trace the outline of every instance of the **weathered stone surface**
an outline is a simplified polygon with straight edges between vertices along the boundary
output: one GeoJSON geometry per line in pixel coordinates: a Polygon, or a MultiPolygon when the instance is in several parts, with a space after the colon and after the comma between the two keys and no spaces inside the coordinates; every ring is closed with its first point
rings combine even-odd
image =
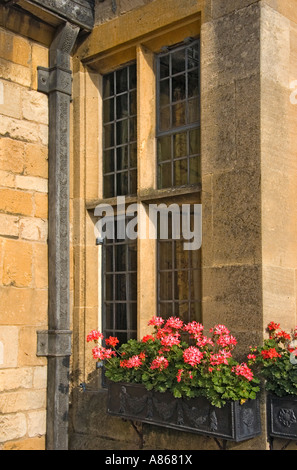
{"type": "Polygon", "coordinates": [[[0,443],[15,439],[24,437],[26,433],[27,429],[26,418],[23,413],[15,413],[17,414],[0,415],[0,443]]]}

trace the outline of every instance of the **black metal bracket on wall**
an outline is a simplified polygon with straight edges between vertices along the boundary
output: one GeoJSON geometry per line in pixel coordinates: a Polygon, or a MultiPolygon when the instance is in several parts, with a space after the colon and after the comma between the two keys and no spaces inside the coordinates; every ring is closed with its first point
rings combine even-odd
{"type": "Polygon", "coordinates": [[[49,209],[48,224],[48,277],[48,330],[37,331],[37,355],[47,357],[48,363],[47,396],[47,415],[46,446],[47,450],[68,450],[69,379],[69,367],[71,351],[70,312],[70,276],[69,267],[70,263],[69,230],[69,142],[70,120],[70,105],[72,85],[72,73],[70,69],[70,55],[76,41],[80,28],[66,21],[58,30],[49,50],[49,68],[38,67],[38,91],[48,95],[49,117],[49,177],[48,205],[49,209]]]}

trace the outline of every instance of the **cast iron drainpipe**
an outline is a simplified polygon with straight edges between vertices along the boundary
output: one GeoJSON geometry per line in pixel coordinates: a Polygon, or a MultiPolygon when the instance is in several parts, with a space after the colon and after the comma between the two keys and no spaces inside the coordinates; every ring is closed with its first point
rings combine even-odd
{"type": "Polygon", "coordinates": [[[80,28],[67,22],[58,29],[49,51],[49,68],[38,67],[38,91],[45,93],[49,96],[49,175],[48,179],[49,185],[48,195],[49,199],[48,234],[49,287],[48,300],[48,330],[37,332],[37,356],[47,356],[48,362],[47,391],[47,415],[46,450],[68,450],[69,379],[69,365],[71,353],[70,311],[69,298],[69,126],[70,105],[72,86],[72,73],[70,69],[70,55],[75,43],[80,28]]]}

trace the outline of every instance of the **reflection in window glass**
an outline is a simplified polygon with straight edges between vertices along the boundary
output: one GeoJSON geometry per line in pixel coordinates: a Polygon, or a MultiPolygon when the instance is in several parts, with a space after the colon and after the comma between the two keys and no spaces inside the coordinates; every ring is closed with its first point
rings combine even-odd
{"type": "Polygon", "coordinates": [[[190,44],[177,47],[159,55],[157,59],[157,151],[158,177],[158,188],[175,187],[190,184],[194,184],[200,182],[200,80],[199,76],[200,66],[200,50],[199,39],[190,44]]]}
{"type": "Polygon", "coordinates": [[[137,160],[136,156],[137,128],[136,109],[137,111],[136,94],[136,65],[132,64],[124,67],[118,70],[103,76],[103,194],[104,198],[135,194],[137,191],[137,160]]]}

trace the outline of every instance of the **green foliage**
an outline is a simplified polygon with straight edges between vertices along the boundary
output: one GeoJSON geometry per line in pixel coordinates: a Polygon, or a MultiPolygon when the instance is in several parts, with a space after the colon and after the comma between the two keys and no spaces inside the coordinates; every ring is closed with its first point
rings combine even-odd
{"type": "Polygon", "coordinates": [[[280,325],[272,322],[268,326],[269,338],[265,340],[263,346],[258,347],[253,350],[255,354],[255,360],[260,374],[265,380],[265,386],[266,390],[280,397],[291,395],[297,396],[297,362],[294,358],[297,345],[296,343],[297,333],[296,329],[290,334],[280,329],[280,325]]]}
{"type": "Polygon", "coordinates": [[[203,334],[203,326],[195,321],[185,325],[180,319],[172,317],[166,321],[158,317],[153,317],[150,323],[154,328],[153,334],[145,336],[141,341],[131,340],[115,349],[116,353],[101,347],[94,348],[93,353],[94,357],[105,361],[105,374],[110,381],[143,384],[147,390],[154,390],[160,392],[170,391],[175,398],[183,398],[206,397],[214,406],[221,407],[229,400],[244,402],[249,399],[255,399],[259,388],[259,381],[246,364],[240,364],[233,359],[232,352],[237,342],[224,325],[216,325],[211,331],[213,337],[209,338],[203,334]],[[183,340],[186,331],[189,336],[188,342],[183,340]]]}

